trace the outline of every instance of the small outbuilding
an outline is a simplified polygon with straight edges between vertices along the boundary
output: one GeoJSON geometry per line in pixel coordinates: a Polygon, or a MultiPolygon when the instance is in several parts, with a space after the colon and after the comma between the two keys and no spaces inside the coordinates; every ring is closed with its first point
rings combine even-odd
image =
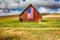
{"type": "Polygon", "coordinates": [[[31,3],[19,16],[19,21],[24,22],[34,22],[41,21],[42,20],[42,16],[35,8],[31,3]]]}

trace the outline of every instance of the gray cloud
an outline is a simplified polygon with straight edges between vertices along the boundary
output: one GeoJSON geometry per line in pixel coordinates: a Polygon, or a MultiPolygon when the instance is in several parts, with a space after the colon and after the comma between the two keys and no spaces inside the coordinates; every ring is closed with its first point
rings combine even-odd
{"type": "Polygon", "coordinates": [[[24,2],[21,0],[0,0],[0,8],[7,8],[5,9],[10,8],[23,8],[27,7],[30,3],[34,5],[35,6],[39,6],[51,8],[60,8],[60,3],[53,0],[34,0],[30,1],[32,0],[27,0],[24,2]]]}

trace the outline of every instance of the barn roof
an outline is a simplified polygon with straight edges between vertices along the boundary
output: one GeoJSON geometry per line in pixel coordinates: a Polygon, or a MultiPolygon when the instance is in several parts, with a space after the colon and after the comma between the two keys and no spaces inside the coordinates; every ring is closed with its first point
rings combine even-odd
{"type": "Polygon", "coordinates": [[[19,16],[21,16],[25,11],[26,9],[27,11],[27,8],[29,8],[31,6],[35,8],[35,10],[39,11],[31,4],[22,12],[19,16]]]}

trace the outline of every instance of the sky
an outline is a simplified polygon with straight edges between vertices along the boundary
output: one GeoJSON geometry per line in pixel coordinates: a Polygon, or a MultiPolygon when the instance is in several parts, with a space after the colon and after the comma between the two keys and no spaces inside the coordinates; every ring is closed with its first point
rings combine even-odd
{"type": "Polygon", "coordinates": [[[60,0],[33,0],[31,1],[31,0],[0,0],[0,15],[9,14],[9,13],[12,14],[13,13],[14,14],[14,13],[21,13],[29,4],[32,4],[40,13],[60,13],[60,0]],[[9,10],[4,10],[4,9],[11,9],[10,11],[9,10]],[[13,9],[13,10],[12,9],[13,9]]]}

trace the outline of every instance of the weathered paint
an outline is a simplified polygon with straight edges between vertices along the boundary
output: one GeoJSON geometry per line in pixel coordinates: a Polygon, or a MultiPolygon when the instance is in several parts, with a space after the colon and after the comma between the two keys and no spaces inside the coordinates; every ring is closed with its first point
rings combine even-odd
{"type": "Polygon", "coordinates": [[[35,22],[43,20],[42,19],[42,15],[34,8],[33,5],[30,4],[19,16],[19,20],[25,22],[35,22]],[[27,19],[27,10],[28,8],[32,8],[33,7],[34,9],[34,18],[32,19],[27,19]]]}

